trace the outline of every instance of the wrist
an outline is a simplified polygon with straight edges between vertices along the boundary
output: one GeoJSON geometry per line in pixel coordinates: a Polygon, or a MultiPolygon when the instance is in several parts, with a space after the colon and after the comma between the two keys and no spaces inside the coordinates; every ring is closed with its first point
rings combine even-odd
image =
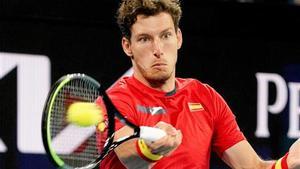
{"type": "Polygon", "coordinates": [[[278,160],[273,164],[272,169],[288,169],[287,159],[288,155],[288,153],[286,153],[283,157],[278,160]]]}
{"type": "Polygon", "coordinates": [[[163,157],[162,155],[154,154],[152,153],[150,148],[147,145],[143,139],[138,139],[136,142],[136,147],[137,153],[143,160],[153,163],[153,162],[157,162],[159,160],[163,157]]]}
{"type": "Polygon", "coordinates": [[[287,160],[287,161],[289,168],[290,169],[300,169],[300,154],[289,153],[287,160]]]}

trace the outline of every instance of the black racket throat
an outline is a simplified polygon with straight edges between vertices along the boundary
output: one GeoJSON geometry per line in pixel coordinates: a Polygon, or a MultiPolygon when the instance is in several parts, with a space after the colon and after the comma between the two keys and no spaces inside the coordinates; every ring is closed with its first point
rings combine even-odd
{"type": "Polygon", "coordinates": [[[115,120],[114,119],[114,117],[116,117],[124,124],[132,128],[137,132],[139,133],[139,131],[140,131],[138,127],[129,121],[124,119],[123,115],[121,115],[121,114],[116,108],[109,97],[106,92],[101,89],[100,93],[104,94],[103,95],[103,99],[108,110],[114,113],[108,113],[113,116],[112,117],[113,119],[109,119],[111,120],[115,120]]]}
{"type": "MultiPolygon", "coordinates": [[[[134,138],[138,138],[140,135],[140,128],[135,125],[129,121],[124,119],[123,115],[119,112],[113,104],[111,100],[105,91],[102,90],[99,92],[103,93],[102,98],[105,103],[106,106],[108,110],[109,111],[114,113],[108,113],[109,122],[110,121],[114,121],[116,116],[124,125],[131,127],[133,130],[133,134],[127,137],[124,137],[119,139],[114,143],[113,147],[116,147],[125,142],[129,140],[134,138]]],[[[115,123],[111,123],[109,127],[111,128],[108,130],[112,132],[108,134],[112,137],[108,139],[111,140],[111,144],[113,142],[115,134],[114,135],[115,127],[115,123]]],[[[110,145],[109,142],[108,144],[110,145]]]]}

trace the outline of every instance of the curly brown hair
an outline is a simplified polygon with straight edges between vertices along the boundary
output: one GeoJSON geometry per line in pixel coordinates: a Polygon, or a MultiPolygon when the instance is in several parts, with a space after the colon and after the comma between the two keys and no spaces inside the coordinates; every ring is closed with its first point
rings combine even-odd
{"type": "Polygon", "coordinates": [[[152,16],[157,14],[161,12],[166,12],[170,14],[173,20],[176,31],[177,30],[181,16],[182,16],[182,12],[179,0],[122,0],[122,1],[119,8],[117,12],[117,23],[121,31],[122,35],[126,37],[128,39],[130,39],[131,35],[131,31],[130,30],[132,25],[136,22],[137,16],[141,14],[141,15],[152,16]]]}

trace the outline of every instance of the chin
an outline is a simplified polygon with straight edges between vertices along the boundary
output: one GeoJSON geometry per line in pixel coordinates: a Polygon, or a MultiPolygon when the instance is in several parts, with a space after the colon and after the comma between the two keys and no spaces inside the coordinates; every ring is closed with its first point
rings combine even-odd
{"type": "Polygon", "coordinates": [[[161,73],[156,73],[148,76],[147,78],[148,80],[149,81],[153,83],[163,83],[169,79],[170,79],[171,75],[171,73],[163,72],[159,72],[161,73]]]}

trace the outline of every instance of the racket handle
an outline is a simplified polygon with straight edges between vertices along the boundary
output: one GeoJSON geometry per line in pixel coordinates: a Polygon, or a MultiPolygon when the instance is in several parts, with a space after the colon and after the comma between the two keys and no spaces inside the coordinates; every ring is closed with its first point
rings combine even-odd
{"type": "Polygon", "coordinates": [[[165,131],[161,130],[162,129],[152,127],[144,126],[140,126],[140,138],[144,139],[146,141],[155,141],[165,136],[166,135],[165,131]]]}

